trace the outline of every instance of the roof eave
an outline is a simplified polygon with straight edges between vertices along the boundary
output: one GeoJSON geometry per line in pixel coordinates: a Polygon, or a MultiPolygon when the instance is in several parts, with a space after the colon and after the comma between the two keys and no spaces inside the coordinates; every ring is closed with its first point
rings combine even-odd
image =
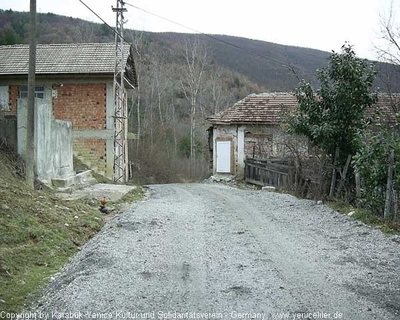
{"type": "Polygon", "coordinates": [[[279,122],[263,121],[229,121],[211,120],[206,120],[212,125],[278,125],[282,124],[283,121],[279,122]]]}

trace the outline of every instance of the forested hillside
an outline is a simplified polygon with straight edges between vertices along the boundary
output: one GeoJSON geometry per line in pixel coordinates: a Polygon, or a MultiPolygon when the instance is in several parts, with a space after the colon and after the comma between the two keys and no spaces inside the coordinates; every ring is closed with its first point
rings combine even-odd
{"type": "MultiPolygon", "coordinates": [[[[209,49],[209,56],[211,61],[220,66],[241,74],[269,91],[291,91],[299,82],[287,65],[292,67],[300,77],[304,77],[310,80],[315,80],[315,70],[325,65],[329,53],[316,50],[288,46],[236,37],[217,35],[212,36],[200,35],[199,37],[209,49]]],[[[114,42],[114,34],[106,25],[93,23],[79,19],[47,13],[49,14],[38,14],[38,43],[103,42],[114,42]]],[[[16,12],[9,10],[0,10],[0,44],[27,43],[29,34],[28,21],[28,12],[16,12]]],[[[172,57],[177,56],[176,47],[186,39],[193,39],[194,35],[174,33],[160,33],[142,32],[145,43],[153,43],[163,50],[168,49],[172,51],[172,57]]],[[[132,41],[137,32],[128,29],[125,33],[127,41],[132,41]]]]}
{"type": "MultiPolygon", "coordinates": [[[[131,131],[138,134],[139,140],[131,148],[130,154],[135,154],[134,166],[148,181],[167,182],[204,177],[207,173],[206,120],[207,116],[231,106],[237,101],[252,93],[282,91],[291,92],[298,84],[300,79],[305,79],[316,85],[316,69],[326,66],[329,53],[316,50],[282,45],[236,37],[220,35],[202,35],[171,33],[157,33],[126,30],[125,37],[134,47],[139,86],[131,93],[129,107],[131,131]]],[[[115,41],[113,31],[105,25],[49,13],[38,15],[38,43],[109,42],[115,41]]],[[[0,44],[28,43],[29,32],[28,13],[0,9],[0,44]]],[[[392,70],[392,66],[380,65],[392,70]]],[[[378,85],[384,87],[382,80],[378,85]]]]}

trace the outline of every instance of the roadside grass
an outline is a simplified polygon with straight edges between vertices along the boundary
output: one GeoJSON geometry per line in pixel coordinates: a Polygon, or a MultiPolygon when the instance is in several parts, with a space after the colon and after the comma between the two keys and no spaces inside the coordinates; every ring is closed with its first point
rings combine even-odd
{"type": "Polygon", "coordinates": [[[387,234],[400,234],[400,221],[387,221],[368,210],[354,207],[342,200],[331,201],[326,203],[330,208],[338,212],[346,215],[353,211],[355,212],[350,218],[361,221],[366,224],[374,228],[379,229],[383,232],[387,234]]]}
{"type": "MultiPolygon", "coordinates": [[[[360,221],[376,229],[378,229],[387,234],[391,234],[400,235],[400,220],[385,221],[385,220],[367,209],[354,207],[343,199],[334,199],[325,203],[328,206],[333,210],[343,214],[347,215],[351,212],[355,212],[350,217],[355,220],[360,221]]],[[[277,192],[291,194],[297,198],[302,199],[304,198],[300,195],[286,189],[282,189],[277,192]]]]}
{"type": "MultiPolygon", "coordinates": [[[[90,238],[94,236],[102,227],[107,217],[98,210],[98,203],[92,202],[92,206],[83,200],[71,201],[60,200],[53,192],[43,190],[39,191],[30,189],[16,172],[14,156],[0,149],[0,291],[0,311],[11,312],[20,312],[37,297],[41,289],[60,268],[72,258],[90,238]]],[[[143,194],[142,189],[138,187],[119,201],[117,205],[122,206],[125,201],[131,202],[140,200],[143,194]]]]}

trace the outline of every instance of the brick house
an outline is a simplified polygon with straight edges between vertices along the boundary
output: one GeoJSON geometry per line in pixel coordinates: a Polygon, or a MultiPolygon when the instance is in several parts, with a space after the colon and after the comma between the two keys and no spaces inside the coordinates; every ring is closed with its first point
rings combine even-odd
{"type": "MultiPolygon", "coordinates": [[[[39,44],[37,48],[36,71],[36,83],[35,94],[36,98],[47,100],[52,107],[53,113],[55,119],[71,121],[73,130],[73,153],[97,172],[111,178],[113,169],[114,101],[113,85],[115,65],[115,45],[110,43],[81,43],[77,44],[39,44]]],[[[19,98],[27,98],[27,84],[29,45],[12,45],[10,46],[0,46],[0,117],[4,117],[17,114],[19,98]]],[[[128,44],[124,46],[125,84],[125,90],[133,89],[137,84],[132,48],[128,44]]]]}
{"type": "MultiPolygon", "coordinates": [[[[212,175],[229,175],[243,178],[246,157],[263,159],[268,158],[281,158],[289,155],[287,146],[296,147],[303,155],[308,155],[308,141],[303,137],[294,137],[285,133],[282,129],[282,114],[296,109],[298,105],[296,97],[290,93],[263,93],[261,94],[252,94],[237,102],[232,107],[213,115],[207,119],[210,125],[209,131],[209,147],[212,171],[212,175]]],[[[372,116],[376,109],[381,111],[381,116],[386,123],[395,123],[395,111],[400,101],[400,95],[393,95],[381,94],[377,104],[372,108],[367,110],[367,116],[372,116]]]]}

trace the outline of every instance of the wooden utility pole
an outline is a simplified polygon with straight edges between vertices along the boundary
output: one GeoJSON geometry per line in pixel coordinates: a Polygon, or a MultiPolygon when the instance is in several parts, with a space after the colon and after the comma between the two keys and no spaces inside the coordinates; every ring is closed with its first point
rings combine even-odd
{"type": "Polygon", "coordinates": [[[30,31],[29,54],[28,90],[27,120],[27,131],[25,152],[26,170],[26,180],[29,185],[34,188],[35,173],[36,169],[35,142],[35,94],[35,77],[36,55],[36,0],[30,0],[30,31]]]}

